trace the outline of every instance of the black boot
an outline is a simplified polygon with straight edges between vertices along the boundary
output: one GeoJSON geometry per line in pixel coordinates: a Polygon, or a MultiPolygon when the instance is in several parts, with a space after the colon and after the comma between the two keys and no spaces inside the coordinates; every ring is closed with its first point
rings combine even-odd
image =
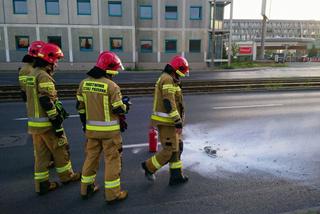
{"type": "Polygon", "coordinates": [[[84,200],[88,199],[88,198],[93,196],[99,189],[98,186],[93,183],[93,184],[88,185],[87,188],[87,194],[85,195],[81,195],[82,199],[84,200]]]}
{"type": "Polygon", "coordinates": [[[169,185],[176,185],[186,183],[188,181],[188,177],[182,174],[182,172],[181,168],[176,168],[178,169],[170,169],[170,176],[169,185]]]}
{"type": "Polygon", "coordinates": [[[156,177],[155,177],[154,173],[150,172],[147,167],[145,162],[143,162],[141,163],[142,169],[143,169],[145,173],[145,177],[150,181],[155,181],[156,177]]]}
{"type": "Polygon", "coordinates": [[[60,185],[56,182],[42,181],[44,182],[40,182],[40,192],[38,192],[38,195],[43,195],[49,192],[49,191],[53,191],[57,189],[59,186],[60,185]]]}

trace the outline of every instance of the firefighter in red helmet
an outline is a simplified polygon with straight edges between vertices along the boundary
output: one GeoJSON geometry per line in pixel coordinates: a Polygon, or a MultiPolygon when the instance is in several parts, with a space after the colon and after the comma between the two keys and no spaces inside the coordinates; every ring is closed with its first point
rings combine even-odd
{"type": "Polygon", "coordinates": [[[102,151],[104,152],[105,170],[104,182],[105,190],[105,201],[110,204],[126,199],[128,195],[127,191],[121,190],[120,183],[122,144],[122,140],[120,132],[125,130],[127,126],[124,115],[128,112],[130,104],[128,97],[122,97],[119,86],[112,81],[112,77],[118,74],[119,70],[123,69],[121,61],[115,53],[106,50],[99,55],[96,65],[87,73],[88,77],[81,82],[77,94],[77,107],[87,140],[85,147],[86,156],[82,170],[81,187],[81,196],[85,200],[99,189],[95,181],[99,163],[99,158],[102,151]]]}
{"type": "Polygon", "coordinates": [[[189,178],[183,174],[182,167],[181,154],[183,150],[183,143],[181,137],[184,119],[184,105],[181,87],[180,86],[180,77],[184,77],[189,75],[189,66],[187,60],[181,56],[175,56],[171,61],[164,69],[155,86],[153,113],[151,117],[151,125],[156,126],[159,132],[159,136],[162,147],[162,150],[157,153],[146,161],[142,163],[142,167],[145,173],[146,178],[151,181],[155,180],[155,172],[169,162],[170,172],[170,176],[169,185],[175,185],[187,182],[189,178]]]}
{"type": "Polygon", "coordinates": [[[33,67],[34,61],[38,54],[40,49],[44,46],[45,42],[41,41],[35,41],[31,43],[28,49],[28,53],[23,57],[22,62],[25,63],[23,67],[21,68],[19,68],[19,81],[21,93],[22,100],[25,102],[26,102],[26,92],[25,94],[26,88],[26,79],[33,69],[33,67]]]}
{"type": "Polygon", "coordinates": [[[61,50],[58,46],[51,44],[45,44],[38,52],[33,65],[34,69],[26,78],[26,91],[27,103],[28,125],[28,131],[32,136],[34,148],[35,164],[34,181],[35,179],[35,191],[41,195],[56,189],[60,185],[56,182],[49,182],[49,171],[48,167],[51,159],[53,157],[55,168],[62,183],[66,184],[70,182],[80,180],[81,174],[73,172],[68,150],[68,144],[62,124],[63,120],[66,118],[67,114],[57,96],[57,92],[55,88],[55,82],[52,77],[56,64],[63,55],[61,50]]]}

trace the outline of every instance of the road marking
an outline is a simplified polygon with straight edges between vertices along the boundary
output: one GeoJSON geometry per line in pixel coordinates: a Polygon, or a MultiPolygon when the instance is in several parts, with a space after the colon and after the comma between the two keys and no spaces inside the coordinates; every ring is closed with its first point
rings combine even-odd
{"type": "Polygon", "coordinates": [[[256,108],[271,107],[283,106],[285,104],[264,104],[260,105],[252,105],[236,106],[221,106],[213,107],[211,108],[215,110],[228,109],[234,109],[249,108],[256,108]]]}
{"type": "MultiPolygon", "coordinates": [[[[24,117],[22,118],[14,118],[13,120],[17,121],[21,121],[28,120],[28,118],[24,117]]],[[[79,115],[69,115],[68,118],[74,118],[79,117],[79,115]]]]}

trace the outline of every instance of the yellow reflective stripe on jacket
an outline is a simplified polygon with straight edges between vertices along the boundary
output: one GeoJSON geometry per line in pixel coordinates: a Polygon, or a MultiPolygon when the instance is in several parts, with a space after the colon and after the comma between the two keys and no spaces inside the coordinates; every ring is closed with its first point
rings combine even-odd
{"type": "Polygon", "coordinates": [[[106,122],[110,121],[109,106],[109,100],[108,96],[104,96],[103,98],[103,102],[104,114],[105,120],[106,122]]]}
{"type": "Polygon", "coordinates": [[[28,76],[19,76],[19,82],[23,83],[24,84],[25,84],[28,76]]]}
{"type": "Polygon", "coordinates": [[[70,171],[72,168],[71,162],[69,160],[68,164],[64,165],[66,166],[60,167],[56,167],[57,174],[58,173],[62,173],[68,171],[70,171]]]}
{"type": "MultiPolygon", "coordinates": [[[[85,93],[81,94],[83,95],[83,97],[85,105],[85,112],[88,112],[87,105],[87,97],[85,93]]],[[[86,114],[86,119],[88,119],[88,114],[86,114]]]]}
{"type": "Polygon", "coordinates": [[[28,126],[31,127],[39,127],[37,128],[46,127],[51,127],[52,125],[52,123],[50,122],[42,122],[28,121],[28,126]]]}
{"type": "Polygon", "coordinates": [[[121,99],[120,101],[119,101],[112,103],[112,106],[115,108],[119,106],[124,105],[121,99]]]}
{"type": "Polygon", "coordinates": [[[54,109],[52,109],[48,111],[45,112],[47,113],[49,117],[53,116],[57,114],[57,111],[55,107],[54,109]]]}
{"type": "Polygon", "coordinates": [[[35,172],[34,175],[34,179],[37,180],[48,179],[49,177],[49,171],[44,171],[46,172],[35,172]]]}
{"type": "Polygon", "coordinates": [[[37,118],[39,118],[40,113],[39,112],[39,103],[38,99],[37,92],[36,88],[33,88],[33,92],[34,108],[34,116],[37,118]]]}
{"type": "Polygon", "coordinates": [[[96,175],[95,173],[94,175],[90,176],[86,176],[82,175],[81,180],[81,182],[86,184],[90,184],[94,183],[96,175]]]}
{"type": "Polygon", "coordinates": [[[33,76],[26,76],[26,86],[33,87],[35,86],[35,77],[33,76]]]}
{"type": "Polygon", "coordinates": [[[169,163],[171,169],[175,169],[182,168],[182,161],[177,161],[179,162],[173,162],[169,163]]]}
{"type": "Polygon", "coordinates": [[[158,116],[156,115],[151,115],[151,119],[156,121],[172,124],[174,124],[174,122],[172,118],[158,116]]]}
{"type": "Polygon", "coordinates": [[[174,117],[179,116],[179,112],[176,110],[174,111],[169,114],[170,117],[174,117]]]}
{"type": "Polygon", "coordinates": [[[43,83],[39,83],[39,87],[42,88],[54,88],[55,87],[53,82],[41,82],[43,83]]]}
{"type": "Polygon", "coordinates": [[[84,81],[83,86],[82,88],[83,92],[100,93],[105,94],[107,93],[108,85],[108,84],[100,82],[92,81],[84,81]]]}
{"type": "Polygon", "coordinates": [[[78,101],[82,101],[83,103],[84,99],[83,96],[77,95],[77,99],[78,101]]]}
{"type": "Polygon", "coordinates": [[[82,109],[78,110],[78,113],[82,114],[86,113],[85,109],[82,109]]]}
{"type": "Polygon", "coordinates": [[[174,88],[173,84],[164,84],[162,87],[163,90],[168,89],[174,88]]]}
{"type": "Polygon", "coordinates": [[[156,169],[160,169],[162,167],[159,163],[156,158],[156,156],[153,156],[151,159],[152,163],[156,169]]]}
{"type": "Polygon", "coordinates": [[[86,124],[86,130],[93,131],[116,131],[120,130],[120,125],[116,124],[118,125],[105,126],[101,126],[91,125],[86,124]]]}
{"type": "Polygon", "coordinates": [[[105,188],[108,189],[115,188],[120,186],[120,178],[117,179],[112,181],[105,181],[105,188]]]}

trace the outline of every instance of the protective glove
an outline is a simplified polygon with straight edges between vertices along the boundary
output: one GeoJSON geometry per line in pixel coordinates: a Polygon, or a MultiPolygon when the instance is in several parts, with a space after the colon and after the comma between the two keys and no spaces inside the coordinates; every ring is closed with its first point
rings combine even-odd
{"type": "Polygon", "coordinates": [[[119,118],[120,127],[120,131],[123,132],[128,128],[128,126],[126,122],[126,117],[124,115],[120,115],[119,118]]]}
{"type": "Polygon", "coordinates": [[[132,102],[131,102],[129,97],[128,96],[124,96],[122,99],[122,101],[126,106],[126,113],[128,113],[131,105],[132,105],[132,102]]]}
{"type": "Polygon", "coordinates": [[[54,103],[58,113],[63,119],[64,120],[68,118],[69,114],[63,107],[62,102],[58,100],[56,100],[55,103],[54,103]]]}
{"type": "Polygon", "coordinates": [[[59,115],[57,115],[54,119],[50,119],[51,122],[54,130],[55,131],[55,135],[58,137],[62,137],[63,133],[64,135],[64,130],[62,126],[63,118],[59,115]]]}

